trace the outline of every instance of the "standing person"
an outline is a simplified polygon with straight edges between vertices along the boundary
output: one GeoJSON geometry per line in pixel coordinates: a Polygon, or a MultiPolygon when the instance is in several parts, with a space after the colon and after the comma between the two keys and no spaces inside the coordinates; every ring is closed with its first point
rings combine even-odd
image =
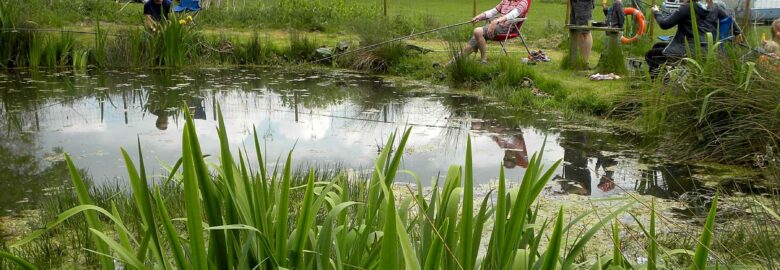
{"type": "MultiPolygon", "coordinates": [[[[688,51],[693,52],[697,51],[695,46],[701,46],[701,51],[706,50],[707,33],[716,34],[720,20],[728,17],[725,11],[713,4],[697,0],[693,0],[693,3],[688,2],[683,4],[672,14],[665,17],[661,15],[658,6],[653,6],[652,10],[659,26],[665,30],[676,26],[677,30],[671,42],[667,43],[657,43],[645,55],[649,68],[651,78],[655,79],[659,73],[660,67],[669,61],[677,60],[686,57],[688,51]],[[694,9],[698,29],[699,41],[694,41],[694,32],[691,16],[691,8],[694,9]]],[[[740,36],[740,30],[736,27],[733,34],[740,36]]]]}
{"type": "MultiPolygon", "coordinates": [[[[588,26],[589,22],[592,18],[594,8],[595,8],[593,0],[570,0],[571,2],[570,24],[578,26],[588,26]]],[[[591,54],[592,46],[593,42],[592,38],[591,31],[587,29],[583,29],[578,31],[573,37],[580,46],[580,55],[585,62],[587,62],[591,54]]]]}
{"type": "MultiPolygon", "coordinates": [[[[492,39],[498,34],[505,34],[510,32],[510,24],[506,21],[518,18],[522,18],[526,16],[528,9],[528,0],[502,0],[496,7],[486,11],[472,18],[471,22],[476,22],[490,19],[498,15],[499,17],[491,21],[489,25],[482,27],[475,28],[472,37],[467,46],[458,56],[458,57],[470,54],[477,51],[480,51],[481,61],[483,64],[487,64],[487,56],[486,52],[487,44],[487,39],[492,39]]],[[[513,33],[519,30],[515,27],[511,27],[513,33]]]]}
{"type": "Polygon", "coordinates": [[[171,0],[149,0],[144,4],[144,8],[143,13],[145,17],[145,26],[153,32],[157,32],[157,24],[164,19],[167,20],[171,10],[171,0]]]}

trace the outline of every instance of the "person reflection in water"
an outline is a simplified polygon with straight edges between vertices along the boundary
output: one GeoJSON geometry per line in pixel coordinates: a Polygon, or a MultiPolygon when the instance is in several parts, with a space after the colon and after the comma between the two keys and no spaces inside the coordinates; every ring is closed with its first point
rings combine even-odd
{"type": "MultiPolygon", "coordinates": [[[[164,131],[168,129],[170,116],[174,116],[174,121],[176,121],[176,116],[180,110],[176,105],[181,106],[182,102],[180,96],[180,92],[171,92],[153,91],[149,94],[146,106],[146,110],[157,117],[155,123],[155,127],[159,130],[164,131]]],[[[192,96],[185,100],[185,101],[194,119],[206,120],[207,116],[205,111],[203,98],[196,96],[192,96]]]]}
{"type": "Polygon", "coordinates": [[[157,117],[155,124],[155,125],[158,129],[162,131],[167,130],[168,126],[168,112],[164,109],[160,110],[150,112],[157,117]]]}
{"type": "Polygon", "coordinates": [[[616,186],[613,178],[614,170],[610,167],[617,165],[617,161],[613,159],[604,157],[599,151],[596,163],[595,169],[596,177],[600,177],[597,186],[600,190],[606,193],[613,190],[616,186]]]}
{"type": "Polygon", "coordinates": [[[503,164],[505,168],[510,169],[517,167],[526,168],[528,167],[528,159],[527,150],[523,135],[521,131],[504,128],[497,125],[491,126],[483,121],[473,121],[471,127],[472,130],[485,131],[492,134],[490,137],[500,148],[504,150],[503,164]]]}

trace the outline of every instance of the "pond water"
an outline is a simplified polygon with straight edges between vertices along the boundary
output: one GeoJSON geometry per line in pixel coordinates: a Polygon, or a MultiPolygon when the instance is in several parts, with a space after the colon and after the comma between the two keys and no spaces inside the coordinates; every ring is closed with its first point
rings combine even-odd
{"type": "MultiPolygon", "coordinates": [[[[390,133],[411,127],[412,131],[401,167],[416,173],[425,185],[453,164],[463,164],[467,136],[472,138],[475,180],[480,184],[487,184],[497,179],[502,162],[509,180],[517,181],[523,173],[531,155],[544,149],[544,162],[549,165],[562,158],[550,188],[551,194],[566,193],[597,197],[610,196],[630,191],[662,197],[673,197],[696,185],[687,167],[657,163],[635,151],[632,137],[606,128],[564,120],[559,116],[541,114],[510,108],[490,99],[415,82],[396,81],[348,72],[286,72],[267,69],[199,69],[179,71],[106,71],[85,73],[41,71],[18,71],[0,75],[0,184],[4,194],[0,199],[0,215],[24,208],[69,181],[62,153],[69,153],[80,168],[97,184],[126,183],[126,173],[119,147],[125,147],[136,157],[136,141],[140,139],[149,173],[156,175],[168,174],[162,164],[173,165],[180,155],[183,120],[181,106],[187,104],[194,116],[204,153],[216,156],[219,152],[216,130],[216,105],[221,105],[232,149],[246,149],[253,156],[253,129],[257,130],[271,166],[294,147],[294,164],[299,167],[339,168],[367,172],[390,133]]],[[[399,181],[413,181],[405,174],[399,181]]]]}

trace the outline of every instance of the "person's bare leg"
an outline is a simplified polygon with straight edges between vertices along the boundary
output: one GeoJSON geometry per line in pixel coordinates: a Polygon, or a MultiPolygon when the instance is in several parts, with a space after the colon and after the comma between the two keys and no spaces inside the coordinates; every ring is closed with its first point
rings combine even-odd
{"type": "Polygon", "coordinates": [[[461,52],[458,56],[467,56],[474,52],[475,50],[469,43],[461,52]]]}
{"type": "MultiPolygon", "coordinates": [[[[459,54],[454,56],[450,61],[445,64],[445,66],[449,66],[451,64],[459,57],[467,56],[476,51],[476,50],[471,44],[467,44],[467,45],[459,54]]],[[[479,46],[479,37],[482,37],[482,35],[477,35],[478,32],[482,34],[482,29],[481,27],[479,28],[475,28],[474,32],[474,36],[477,41],[477,42],[479,46]]]]}
{"type": "Polygon", "coordinates": [[[581,49],[581,55],[586,63],[589,61],[589,58],[591,54],[593,42],[591,33],[589,32],[587,33],[583,33],[581,37],[581,42],[582,46],[580,47],[581,49]]]}
{"type": "Polygon", "coordinates": [[[476,39],[478,46],[477,46],[480,53],[482,63],[487,61],[487,57],[486,52],[487,44],[484,36],[484,32],[483,28],[476,28],[474,32],[474,38],[476,39]]]}

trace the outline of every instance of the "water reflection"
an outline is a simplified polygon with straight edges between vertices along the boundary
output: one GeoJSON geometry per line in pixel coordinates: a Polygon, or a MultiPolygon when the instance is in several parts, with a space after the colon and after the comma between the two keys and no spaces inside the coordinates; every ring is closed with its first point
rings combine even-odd
{"type": "MultiPolygon", "coordinates": [[[[137,138],[142,139],[147,164],[173,163],[180,155],[180,137],[183,122],[181,106],[185,103],[194,117],[204,152],[213,156],[220,152],[216,134],[217,104],[221,106],[232,149],[247,149],[252,157],[252,133],[256,128],[271,164],[295,144],[294,158],[298,165],[338,166],[365,171],[370,170],[378,149],[391,132],[414,127],[402,164],[402,168],[414,171],[425,184],[453,164],[462,164],[465,153],[465,139],[471,134],[476,181],[483,184],[496,180],[502,162],[509,180],[517,182],[528,165],[529,155],[546,147],[543,162],[549,165],[562,158],[564,162],[557,172],[553,188],[559,192],[596,196],[605,196],[631,190],[662,196],[672,196],[675,189],[685,189],[686,185],[670,184],[670,179],[689,181],[685,171],[667,169],[645,160],[625,142],[625,137],[606,131],[571,125],[555,117],[519,111],[479,97],[432,90],[430,86],[391,84],[379,78],[350,73],[286,73],[267,70],[202,69],[177,72],[163,71],[109,71],[90,74],[31,72],[23,71],[13,74],[0,74],[0,110],[4,139],[27,134],[34,145],[29,148],[29,155],[42,164],[52,164],[45,159],[48,150],[58,148],[73,155],[78,165],[86,169],[97,183],[123,179],[123,163],[118,151],[119,146],[134,147],[137,138]]],[[[3,177],[0,184],[13,186],[28,176],[3,177]]],[[[161,167],[155,167],[151,173],[162,175],[168,173],[161,167]]],[[[413,181],[408,175],[399,181],[413,181]]],[[[15,148],[6,152],[20,153],[15,148]]]]}

